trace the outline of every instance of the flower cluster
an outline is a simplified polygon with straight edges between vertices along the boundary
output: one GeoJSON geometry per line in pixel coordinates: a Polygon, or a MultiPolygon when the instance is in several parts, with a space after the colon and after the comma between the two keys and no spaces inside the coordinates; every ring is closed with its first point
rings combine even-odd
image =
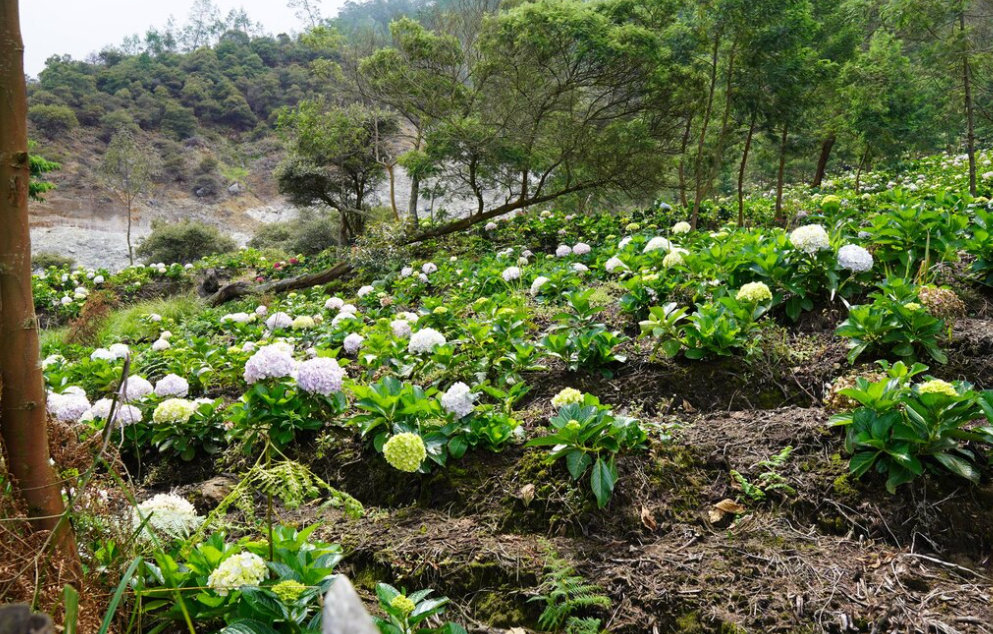
{"type": "Polygon", "coordinates": [[[530,294],[535,297],[540,291],[541,288],[551,280],[544,276],[538,276],[532,283],[530,287],[530,294]]]}
{"type": "Polygon", "coordinates": [[[281,378],[291,376],[296,369],[296,362],[288,351],[281,346],[274,344],[259,348],[246,364],[244,372],[244,379],[249,384],[253,384],[261,380],[271,378],[281,378]]]}
{"type": "Polygon", "coordinates": [[[936,287],[924,286],[917,291],[920,301],[927,309],[930,314],[936,317],[947,320],[953,320],[966,314],[966,305],[952,290],[936,287]]]}
{"type": "Polygon", "coordinates": [[[590,253],[592,249],[589,244],[583,242],[579,242],[571,248],[572,253],[576,255],[585,255],[590,253]]]}
{"type": "Polygon", "coordinates": [[[265,323],[267,328],[272,331],[291,327],[293,323],[293,319],[285,312],[276,312],[269,316],[265,323]]]}
{"type": "Polygon", "coordinates": [[[854,272],[859,273],[871,270],[874,263],[873,257],[870,252],[861,246],[849,244],[844,246],[839,249],[837,257],[838,264],[840,268],[854,272]]]}
{"type": "Polygon", "coordinates": [[[663,237],[654,237],[643,247],[643,252],[647,253],[658,250],[669,251],[672,247],[671,241],[663,237]]]}
{"type": "Polygon", "coordinates": [[[61,393],[50,392],[47,397],[47,409],[59,422],[77,422],[91,407],[84,391],[80,387],[72,386],[67,388],[61,393]]]}
{"type": "Polygon", "coordinates": [[[460,419],[472,413],[475,407],[474,402],[476,395],[472,393],[470,387],[462,382],[457,382],[450,387],[447,392],[442,395],[440,400],[442,405],[445,410],[455,415],[456,419],[460,419]]]}
{"type": "Polygon", "coordinates": [[[952,384],[946,381],[939,379],[933,379],[923,383],[918,386],[918,392],[922,394],[940,394],[953,397],[958,396],[958,392],[952,384]]]}
{"type": "Polygon", "coordinates": [[[343,341],[343,348],[347,354],[356,354],[364,341],[364,337],[363,337],[357,333],[348,334],[343,341]]]}
{"type": "Polygon", "coordinates": [[[297,385],[305,392],[327,396],[342,389],[343,382],[346,372],[339,365],[335,359],[323,357],[318,357],[302,362],[299,367],[297,377],[297,385]]]}
{"type": "Polygon", "coordinates": [[[564,388],[550,400],[554,407],[559,408],[572,404],[578,404],[583,402],[584,397],[582,392],[573,388],[564,388]]]}
{"type": "Polygon", "coordinates": [[[215,590],[218,595],[223,597],[227,596],[232,589],[237,589],[243,586],[257,586],[266,578],[268,570],[264,560],[257,555],[247,552],[243,552],[227,558],[208,576],[208,585],[215,590]]]}
{"type": "Polygon", "coordinates": [[[675,234],[685,234],[691,231],[691,224],[685,221],[680,221],[675,224],[672,228],[672,232],[675,234]]]}
{"type": "Polygon", "coordinates": [[[390,325],[393,336],[399,339],[405,339],[410,337],[412,331],[411,326],[411,322],[405,319],[398,319],[391,321],[390,325]]]}
{"type": "Polygon", "coordinates": [[[518,280],[521,276],[521,269],[516,266],[512,266],[507,268],[502,272],[501,277],[507,282],[518,280]]]}
{"type": "Polygon", "coordinates": [[[408,351],[413,354],[419,354],[432,352],[435,346],[446,344],[446,338],[439,332],[431,328],[424,328],[412,334],[408,346],[408,351]]]}
{"type": "Polygon", "coordinates": [[[626,270],[628,267],[617,257],[615,256],[608,259],[605,264],[605,269],[609,272],[613,273],[617,270],[626,270]]]}
{"type": "Polygon", "coordinates": [[[405,615],[411,614],[416,607],[416,605],[413,600],[402,594],[399,594],[390,601],[390,607],[405,615]]]}
{"type": "Polygon", "coordinates": [[[291,323],[291,328],[295,330],[302,330],[311,329],[316,326],[315,320],[309,316],[297,316],[291,323]]]}
{"type": "Polygon", "coordinates": [[[162,536],[175,540],[186,539],[199,528],[203,521],[202,517],[198,515],[193,505],[185,499],[175,494],[158,494],[139,504],[132,518],[132,522],[136,528],[147,519],[146,528],[151,528],[157,535],[162,536]]]}
{"type": "Polygon", "coordinates": [[[189,384],[187,380],[175,374],[168,374],[157,382],[154,389],[155,395],[161,397],[177,397],[181,398],[186,397],[189,391],[189,384]]]}
{"type": "Polygon", "coordinates": [[[284,603],[294,603],[306,591],[307,586],[295,580],[290,579],[277,583],[269,589],[276,595],[278,599],[284,603]]]}
{"type": "Polygon", "coordinates": [[[736,300],[751,303],[757,303],[763,301],[767,301],[772,299],[772,294],[768,286],[762,282],[745,283],[739,290],[736,296],[736,300]]]}
{"type": "Polygon", "coordinates": [[[823,226],[817,225],[807,225],[796,228],[790,235],[790,243],[797,249],[809,255],[813,255],[819,251],[829,249],[830,247],[828,235],[823,226]]]}
{"type": "Polygon", "coordinates": [[[567,245],[559,245],[556,250],[555,255],[560,258],[562,257],[566,257],[572,254],[572,249],[567,245]]]}
{"type": "Polygon", "coordinates": [[[153,393],[154,389],[151,383],[142,377],[135,375],[128,377],[123,388],[123,396],[126,401],[134,401],[142,399],[153,393]]]}
{"type": "Polygon", "coordinates": [[[670,268],[683,265],[685,262],[683,255],[689,253],[684,249],[678,248],[674,248],[665,256],[662,263],[665,268],[670,268]]]}
{"type": "Polygon", "coordinates": [[[181,424],[187,422],[197,410],[197,404],[191,401],[180,398],[171,398],[164,401],[157,406],[153,413],[153,422],[157,424],[181,424]]]}
{"type": "Polygon", "coordinates": [[[384,456],[389,464],[400,471],[409,472],[416,472],[427,456],[426,449],[423,440],[419,435],[412,433],[401,433],[393,436],[387,441],[383,447],[384,456]]]}

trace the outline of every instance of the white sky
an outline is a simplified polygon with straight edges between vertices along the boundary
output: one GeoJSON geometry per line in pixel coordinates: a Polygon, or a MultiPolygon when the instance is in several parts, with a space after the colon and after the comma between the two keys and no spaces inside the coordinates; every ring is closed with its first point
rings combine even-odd
{"type": "MultiPolygon", "coordinates": [[[[25,46],[25,72],[34,78],[44,67],[45,60],[53,54],[69,54],[76,59],[84,59],[92,52],[98,51],[108,45],[119,45],[125,37],[137,33],[143,35],[150,26],[164,27],[170,15],[174,16],[178,25],[184,24],[194,0],[20,0],[21,27],[25,46]]],[[[262,23],[266,31],[275,34],[300,30],[301,24],[294,11],[286,6],[286,0],[215,0],[223,15],[233,8],[244,8],[253,21],[262,23]]],[[[345,0],[323,0],[321,4],[322,13],[326,17],[332,16],[345,0]]]]}

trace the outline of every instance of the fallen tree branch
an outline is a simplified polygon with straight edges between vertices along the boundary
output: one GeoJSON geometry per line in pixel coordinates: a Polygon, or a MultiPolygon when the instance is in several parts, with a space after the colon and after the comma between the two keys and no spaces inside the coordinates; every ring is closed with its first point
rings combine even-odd
{"type": "Polygon", "coordinates": [[[304,289],[323,284],[347,275],[353,268],[349,262],[339,262],[332,267],[318,272],[261,284],[251,284],[244,281],[226,285],[209,297],[207,301],[211,306],[216,306],[240,297],[271,292],[281,292],[304,289]]]}
{"type": "MultiPolygon", "coordinates": [[[[208,304],[215,306],[248,295],[304,289],[323,284],[347,275],[353,268],[350,263],[342,261],[329,268],[316,273],[308,274],[273,282],[255,285],[243,281],[226,285],[209,297],[208,304]]],[[[413,236],[403,242],[405,246],[429,239],[444,236],[470,227],[478,223],[508,214],[527,207],[548,202],[567,194],[598,186],[599,182],[575,185],[548,195],[537,196],[524,200],[520,199],[504,204],[485,212],[475,214],[413,236]]]]}

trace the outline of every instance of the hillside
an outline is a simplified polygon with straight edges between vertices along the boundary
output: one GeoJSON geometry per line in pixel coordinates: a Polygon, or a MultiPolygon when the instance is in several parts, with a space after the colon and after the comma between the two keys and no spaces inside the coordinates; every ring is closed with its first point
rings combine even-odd
{"type": "MultiPolygon", "coordinates": [[[[352,274],[317,288],[252,296],[214,308],[182,293],[219,265],[237,279],[285,279],[320,271],[334,255],[272,264],[253,249],[184,266],[131,268],[117,274],[52,269],[34,281],[40,311],[80,317],[68,330],[48,330],[42,347],[53,415],[76,430],[104,430],[108,395],[128,354],[131,362],[119,455],[145,511],[172,514],[150,524],[181,564],[176,583],[201,597],[190,608],[197,623],[236,623],[245,614],[281,629],[275,605],[296,605],[304,616],[316,614],[316,595],[283,595],[280,583],[322,574],[295,554],[301,539],[354,580],[373,614],[404,618],[390,597],[432,587],[453,623],[440,632],[515,633],[542,631],[636,633],[947,631],[980,634],[993,617],[990,558],[993,419],[991,203],[963,192],[968,166],[944,154],[909,165],[908,171],[860,174],[864,194],[854,195],[854,174],[843,175],[812,196],[806,187],[787,188],[790,205],[805,209],[786,230],[770,225],[774,200],[761,194],[746,200],[751,229],[722,222],[720,205],[709,207],[700,230],[691,230],[683,210],[659,208],[624,214],[529,213],[405,250],[372,243],[346,252],[352,274]],[[216,611],[220,559],[267,557],[265,544],[250,537],[274,521],[278,578],[252,577],[216,611]]],[[[180,617],[170,602],[152,602],[144,617],[165,627],[180,617]]],[[[87,507],[112,516],[116,490],[104,501],[86,493],[87,507]]],[[[104,532],[80,529],[81,548],[100,548],[104,532]]],[[[132,572],[155,595],[156,566],[132,572]]],[[[122,550],[103,565],[121,570],[131,556],[122,550]]]]}

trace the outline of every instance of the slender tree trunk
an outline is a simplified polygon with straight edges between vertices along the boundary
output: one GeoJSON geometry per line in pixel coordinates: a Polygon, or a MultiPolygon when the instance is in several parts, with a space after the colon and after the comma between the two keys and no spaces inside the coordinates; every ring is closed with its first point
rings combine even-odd
{"type": "Polygon", "coordinates": [[[857,167],[855,182],[855,194],[858,195],[860,191],[861,176],[869,156],[870,150],[869,145],[865,149],[857,167]]]}
{"type": "Polygon", "coordinates": [[[823,181],[826,171],[827,164],[829,160],[831,152],[836,141],[836,136],[832,133],[823,141],[820,154],[817,165],[816,171],[812,182],[811,187],[815,188],[820,187],[823,181]]]}
{"type": "Polygon", "coordinates": [[[695,163],[695,192],[694,205],[691,218],[691,226],[694,230],[697,228],[700,205],[702,201],[702,188],[703,184],[702,171],[703,154],[707,130],[709,126],[716,86],[718,56],[722,30],[718,29],[715,35],[711,61],[712,65],[708,97],[704,115],[704,119],[701,127],[695,163]]]}
{"type": "Polygon", "coordinates": [[[718,139],[706,177],[706,181],[702,198],[706,198],[713,189],[713,183],[719,171],[723,158],[724,147],[727,139],[732,101],[733,75],[738,38],[735,38],[729,55],[725,91],[725,104],[720,131],[718,135],[718,139]]]}
{"type": "MultiPolygon", "coordinates": [[[[46,398],[39,356],[38,328],[32,293],[28,199],[30,171],[27,147],[27,107],[22,44],[17,0],[0,0],[0,433],[6,458],[6,465],[16,493],[26,505],[29,519],[37,529],[54,530],[64,509],[61,489],[51,468],[47,430],[46,398]]],[[[78,567],[78,555],[69,522],[63,522],[53,541],[67,559],[78,567]]]]}
{"type": "MultiPolygon", "coordinates": [[[[419,225],[418,209],[420,182],[418,175],[411,175],[411,182],[407,213],[414,227],[419,225]]],[[[421,135],[419,130],[414,145],[414,150],[419,150],[421,143],[421,135]]]]}
{"type": "Polygon", "coordinates": [[[976,164],[974,110],[972,95],[971,69],[968,40],[965,33],[965,14],[964,9],[959,12],[959,23],[963,49],[963,78],[965,109],[967,128],[967,150],[969,161],[969,181],[970,195],[977,196],[977,169],[976,164]]]}
{"type": "Polygon", "coordinates": [[[395,189],[395,181],[394,164],[386,164],[385,167],[387,171],[389,179],[389,188],[391,208],[393,212],[396,221],[399,221],[400,219],[396,202],[395,189]]]}
{"type": "Polygon", "coordinates": [[[132,225],[132,203],[128,200],[127,207],[127,232],[126,237],[128,249],[129,262],[132,266],[134,264],[132,243],[131,239],[132,225]]]}
{"type": "Polygon", "coordinates": [[[781,142],[777,182],[775,213],[775,221],[779,224],[785,224],[785,220],[783,216],[783,207],[782,203],[787,146],[789,126],[787,122],[783,127],[781,142]]]}
{"type": "Polygon", "coordinates": [[[690,113],[687,117],[686,124],[681,145],[680,158],[678,167],[679,187],[679,194],[680,204],[684,209],[687,205],[685,171],[686,152],[691,135],[692,123],[695,113],[690,113]]]}
{"type": "Polygon", "coordinates": [[[752,113],[750,124],[746,138],[739,170],[737,187],[738,203],[738,226],[743,228],[744,224],[743,182],[748,158],[756,123],[756,113],[752,113]]]}

